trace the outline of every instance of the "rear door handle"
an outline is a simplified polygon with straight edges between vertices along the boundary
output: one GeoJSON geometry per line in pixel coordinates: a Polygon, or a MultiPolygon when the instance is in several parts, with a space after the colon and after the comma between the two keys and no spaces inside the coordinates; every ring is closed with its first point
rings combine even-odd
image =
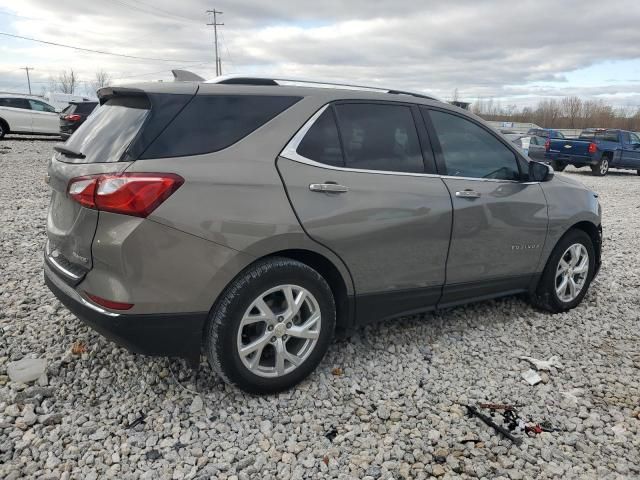
{"type": "Polygon", "coordinates": [[[333,183],[322,183],[318,184],[314,183],[309,185],[309,190],[315,192],[341,193],[345,193],[348,192],[348,187],[339,184],[333,183]]]}
{"type": "Polygon", "coordinates": [[[461,198],[467,198],[471,199],[478,198],[482,195],[480,193],[470,189],[467,189],[462,191],[458,191],[455,193],[456,197],[461,198]]]}

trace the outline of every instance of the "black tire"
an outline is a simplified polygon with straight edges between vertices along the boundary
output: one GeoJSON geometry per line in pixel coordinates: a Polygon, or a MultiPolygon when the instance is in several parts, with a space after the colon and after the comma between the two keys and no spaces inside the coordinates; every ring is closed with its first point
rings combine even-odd
{"type": "Polygon", "coordinates": [[[610,166],[610,156],[603,155],[600,161],[595,165],[591,165],[592,174],[595,176],[604,176],[608,173],[610,166]]]}
{"type": "Polygon", "coordinates": [[[3,119],[0,119],[0,139],[3,139],[5,136],[9,131],[8,125],[6,123],[3,119]]]}
{"type": "Polygon", "coordinates": [[[568,232],[559,240],[551,254],[546,266],[540,279],[535,293],[531,295],[531,302],[534,306],[553,313],[559,313],[567,311],[577,306],[582,300],[586,294],[593,278],[595,267],[595,249],[591,238],[586,232],[577,229],[573,229],[568,232]],[[588,270],[585,283],[576,298],[571,301],[567,302],[560,299],[556,291],[556,271],[558,267],[562,256],[570,246],[578,243],[583,245],[586,249],[589,257],[588,262],[588,270]]]}
{"type": "Polygon", "coordinates": [[[637,175],[640,176],[640,169],[636,171],[637,175]]]}
{"type": "Polygon", "coordinates": [[[556,171],[560,172],[564,171],[567,165],[561,162],[556,161],[552,161],[551,164],[551,165],[555,172],[556,171]]]}
{"type": "Polygon", "coordinates": [[[335,302],[330,287],[320,274],[305,264],[288,258],[280,257],[271,257],[259,261],[248,267],[233,280],[221,295],[211,313],[205,334],[205,350],[211,367],[228,383],[236,386],[249,393],[267,394],[289,389],[307,377],[317,366],[325,355],[334,334],[336,318],[335,302]],[[283,284],[290,284],[304,288],[316,298],[320,310],[321,320],[319,335],[316,344],[303,362],[288,373],[280,376],[268,378],[255,374],[242,362],[238,347],[238,330],[245,312],[262,292],[283,284]]]}

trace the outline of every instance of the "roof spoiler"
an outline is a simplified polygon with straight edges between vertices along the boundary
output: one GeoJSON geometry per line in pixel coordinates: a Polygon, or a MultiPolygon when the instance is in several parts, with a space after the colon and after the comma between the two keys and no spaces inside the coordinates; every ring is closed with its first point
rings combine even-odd
{"type": "Polygon", "coordinates": [[[120,87],[105,87],[98,90],[97,93],[98,98],[101,105],[108,101],[108,100],[117,96],[147,96],[143,90],[134,88],[120,87]]]}
{"type": "Polygon", "coordinates": [[[174,77],[174,81],[187,81],[198,82],[205,81],[204,78],[192,72],[185,70],[175,69],[171,71],[174,77]]]}

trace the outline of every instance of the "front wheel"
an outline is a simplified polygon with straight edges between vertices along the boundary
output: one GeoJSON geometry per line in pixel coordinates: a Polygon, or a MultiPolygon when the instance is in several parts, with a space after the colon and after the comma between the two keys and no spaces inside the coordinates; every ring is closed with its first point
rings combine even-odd
{"type": "Polygon", "coordinates": [[[585,296],[591,282],[595,269],[595,250],[590,236],[582,230],[571,230],[561,238],[551,254],[535,292],[531,298],[533,305],[553,313],[565,312],[577,306],[585,296]]]}
{"type": "Polygon", "coordinates": [[[320,274],[305,264],[288,258],[274,257],[262,260],[244,270],[224,291],[211,314],[206,334],[205,347],[210,365],[226,382],[237,386],[246,392],[262,394],[273,393],[290,388],[305,378],[317,367],[327,350],[334,333],[336,317],[335,303],[330,287],[320,274]]]}
{"type": "Polygon", "coordinates": [[[3,120],[1,118],[0,120],[0,139],[4,138],[8,130],[3,120]]]}
{"type": "Polygon", "coordinates": [[[556,161],[552,161],[551,164],[551,165],[554,170],[555,171],[560,172],[564,171],[567,165],[561,162],[556,161]]]}
{"type": "Polygon", "coordinates": [[[591,168],[593,175],[598,176],[604,176],[608,173],[610,165],[609,161],[609,157],[603,156],[598,164],[594,165],[591,166],[591,168]]]}

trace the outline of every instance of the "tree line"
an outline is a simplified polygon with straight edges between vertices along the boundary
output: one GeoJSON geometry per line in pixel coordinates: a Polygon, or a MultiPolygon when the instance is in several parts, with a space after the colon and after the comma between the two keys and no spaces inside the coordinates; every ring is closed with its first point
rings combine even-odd
{"type": "Polygon", "coordinates": [[[536,106],[519,108],[514,105],[503,106],[500,101],[488,100],[479,100],[470,107],[472,111],[486,120],[507,121],[533,123],[545,128],[571,129],[598,128],[614,128],[635,131],[640,131],[640,107],[614,107],[601,100],[584,100],[576,96],[570,96],[559,99],[542,99],[536,106]]]}
{"type": "MultiPolygon", "coordinates": [[[[103,70],[96,71],[94,77],[91,81],[80,80],[73,68],[61,72],[56,76],[49,76],[48,91],[70,94],[81,94],[81,84],[85,94],[94,94],[99,89],[109,85],[112,81],[112,76],[103,70]]],[[[47,87],[43,87],[43,94],[47,87]]]]}

